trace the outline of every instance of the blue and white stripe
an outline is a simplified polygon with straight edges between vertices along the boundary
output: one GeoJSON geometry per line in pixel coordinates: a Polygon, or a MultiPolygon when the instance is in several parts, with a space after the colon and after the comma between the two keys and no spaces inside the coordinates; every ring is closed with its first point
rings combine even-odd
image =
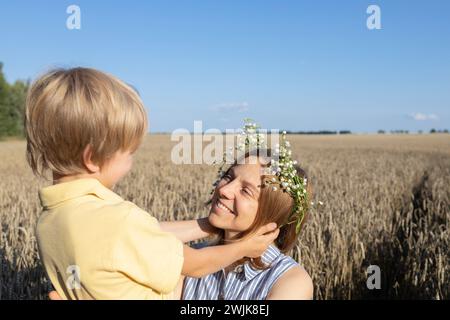
{"type": "Polygon", "coordinates": [[[273,285],[282,274],[292,267],[298,266],[298,263],[290,257],[285,255],[276,247],[272,245],[262,254],[262,260],[266,265],[270,265],[270,268],[263,270],[256,270],[251,267],[249,263],[246,263],[237,267],[226,276],[224,270],[219,271],[201,278],[196,278],[186,277],[184,283],[183,300],[265,300],[273,285]]]}

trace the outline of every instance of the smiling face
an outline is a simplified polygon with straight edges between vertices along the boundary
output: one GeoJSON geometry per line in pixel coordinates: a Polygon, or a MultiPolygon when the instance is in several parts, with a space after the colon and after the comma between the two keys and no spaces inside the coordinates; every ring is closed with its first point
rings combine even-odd
{"type": "MultiPolygon", "coordinates": [[[[262,149],[253,151],[257,154],[245,154],[245,164],[234,164],[219,182],[212,197],[209,218],[209,222],[215,227],[223,230],[223,233],[219,233],[216,239],[217,243],[240,241],[251,235],[261,227],[272,222],[276,223],[280,229],[279,237],[273,242],[285,255],[293,248],[297,240],[296,223],[292,223],[292,213],[294,206],[294,201],[289,192],[284,192],[280,187],[281,182],[276,175],[272,175],[265,170],[261,170],[269,167],[272,153],[262,149]],[[274,188],[274,184],[279,186],[274,188]]],[[[238,263],[249,262],[254,269],[263,269],[267,267],[259,257],[255,259],[243,258],[238,263]]],[[[302,168],[295,166],[299,179],[307,178],[306,172],[302,168]]],[[[311,194],[310,183],[308,182],[307,190],[309,198],[311,194]]]]}
{"type": "Polygon", "coordinates": [[[233,166],[224,176],[220,181],[216,188],[212,200],[209,221],[215,227],[225,230],[225,238],[229,238],[241,232],[246,230],[251,226],[255,219],[258,209],[261,180],[261,165],[254,159],[249,159],[248,163],[233,166]]]}

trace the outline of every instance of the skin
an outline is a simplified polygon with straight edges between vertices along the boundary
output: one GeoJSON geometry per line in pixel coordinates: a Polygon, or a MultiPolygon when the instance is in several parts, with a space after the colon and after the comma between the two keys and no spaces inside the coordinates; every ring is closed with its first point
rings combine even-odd
{"type": "Polygon", "coordinates": [[[260,170],[261,168],[259,164],[243,164],[234,167],[225,175],[216,188],[213,197],[209,217],[210,224],[217,228],[225,229],[225,239],[230,239],[243,231],[248,230],[255,218],[258,208],[258,202],[260,190],[260,170]]]}

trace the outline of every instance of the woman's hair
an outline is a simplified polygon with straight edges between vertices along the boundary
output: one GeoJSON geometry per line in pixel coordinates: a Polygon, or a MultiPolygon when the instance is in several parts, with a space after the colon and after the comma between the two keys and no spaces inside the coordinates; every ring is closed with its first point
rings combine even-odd
{"type": "MultiPolygon", "coordinates": [[[[255,219],[251,226],[246,230],[240,233],[235,238],[230,239],[232,242],[241,240],[253,234],[261,227],[271,222],[275,222],[277,226],[281,226],[279,235],[274,244],[279,248],[281,252],[286,253],[290,251],[294,246],[296,242],[298,234],[296,232],[296,222],[288,224],[292,219],[291,215],[293,211],[294,201],[289,193],[280,188],[273,189],[270,184],[267,187],[264,182],[267,179],[276,178],[276,183],[280,183],[277,176],[271,175],[263,175],[261,178],[261,188],[258,202],[258,207],[255,219]]],[[[258,149],[247,153],[244,156],[244,158],[255,156],[262,159],[259,164],[263,167],[270,167],[270,159],[263,159],[271,156],[270,150],[262,150],[258,149]]],[[[307,181],[306,189],[310,200],[312,193],[312,189],[305,170],[296,165],[295,167],[297,174],[302,180],[306,177],[307,181]]],[[[254,259],[244,258],[237,262],[242,263],[249,261],[252,267],[256,269],[263,269],[267,268],[259,257],[254,259]]],[[[309,207],[309,202],[305,212],[305,216],[301,224],[302,228],[308,215],[309,207]]],[[[224,232],[215,240],[219,243],[224,243],[224,232]]],[[[228,170],[239,164],[237,160],[228,170]]]]}
{"type": "Polygon", "coordinates": [[[71,69],[55,69],[38,78],[32,85],[28,93],[26,104],[25,125],[27,141],[27,159],[34,173],[43,176],[45,171],[50,170],[60,175],[76,174],[85,171],[82,155],[85,148],[90,144],[92,151],[92,161],[101,166],[117,151],[134,151],[138,147],[147,131],[147,117],[145,108],[137,92],[129,85],[113,76],[94,69],[84,68],[73,68],[71,69]]]}

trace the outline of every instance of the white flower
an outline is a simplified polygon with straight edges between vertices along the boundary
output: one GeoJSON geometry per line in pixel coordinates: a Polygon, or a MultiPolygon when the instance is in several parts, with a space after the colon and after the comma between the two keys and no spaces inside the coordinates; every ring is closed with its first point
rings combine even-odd
{"type": "Polygon", "coordinates": [[[318,201],[319,205],[323,205],[324,203],[322,201],[318,201]]]}

